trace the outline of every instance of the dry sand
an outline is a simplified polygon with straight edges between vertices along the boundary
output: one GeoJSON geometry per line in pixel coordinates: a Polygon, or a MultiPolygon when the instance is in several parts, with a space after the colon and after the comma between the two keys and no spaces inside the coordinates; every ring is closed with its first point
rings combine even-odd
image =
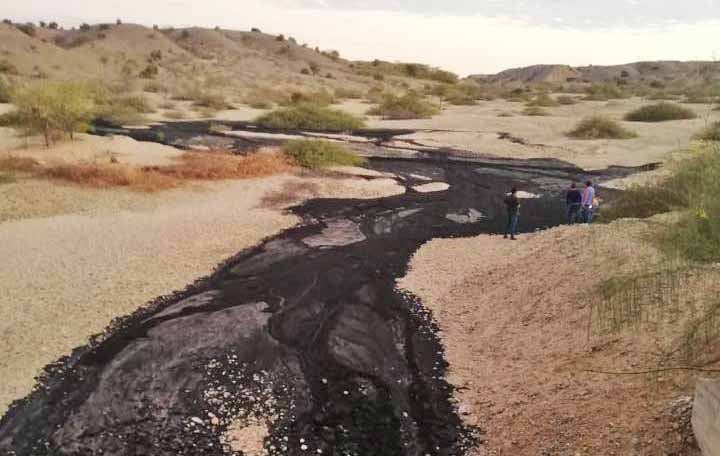
{"type": "MultiPolygon", "coordinates": [[[[44,196],[32,193],[52,189],[58,200],[76,201],[63,206],[62,215],[46,217],[47,213],[24,213],[21,219],[0,223],[0,257],[2,261],[0,312],[4,317],[0,323],[0,346],[5,347],[0,356],[0,413],[14,400],[27,394],[41,368],[87,341],[88,337],[103,330],[113,318],[130,313],[156,297],[182,289],[195,280],[210,273],[221,261],[269,236],[298,222],[295,216],[260,207],[263,196],[290,182],[312,182],[321,196],[371,198],[404,192],[404,188],[389,179],[373,180],[277,176],[269,178],[207,184],[201,189],[182,189],[151,196],[118,190],[92,190],[32,180],[16,182],[15,195],[26,200],[9,203],[22,210],[44,196]]],[[[0,214],[14,214],[5,199],[0,204],[0,214]]]]}
{"type": "Polygon", "coordinates": [[[668,350],[683,327],[683,312],[720,291],[718,268],[695,278],[681,290],[681,315],[671,322],[650,322],[620,333],[601,332],[597,322],[589,326],[590,307],[599,300],[596,288],[601,281],[613,275],[652,269],[663,257],[642,240],[650,224],[626,220],[607,226],[564,227],[520,237],[516,243],[485,235],[472,239],[437,239],[422,247],[412,260],[408,275],[398,285],[419,296],[438,321],[449,364],[449,381],[456,386],[460,412],[469,424],[479,426],[487,435],[487,448],[479,454],[514,455],[643,455],[678,454],[671,451],[680,445],[671,419],[665,413],[671,400],[692,390],[692,377],[668,373],[655,376],[611,376],[586,373],[582,369],[621,371],[658,367],[661,353],[668,350]]]}
{"type": "MultiPolygon", "coordinates": [[[[441,114],[430,119],[389,121],[374,117],[369,118],[368,125],[373,128],[403,128],[423,130],[450,130],[446,132],[421,131],[398,139],[411,139],[433,147],[451,147],[483,154],[515,158],[555,158],[573,163],[586,169],[601,169],[611,165],[635,166],[664,161],[674,152],[685,150],[693,135],[702,129],[709,121],[720,120],[720,112],[711,110],[709,105],[686,104],[699,115],[698,119],[657,123],[621,122],[624,126],[639,133],[639,138],[627,140],[576,140],[568,138],[565,134],[574,128],[578,121],[585,117],[598,114],[621,120],[624,114],[643,105],[653,103],[637,98],[604,102],[583,101],[575,105],[543,108],[552,115],[541,117],[531,117],[522,115],[525,104],[499,100],[479,102],[477,106],[446,106],[441,114]],[[498,138],[498,132],[506,132],[524,140],[527,144],[518,144],[498,138]],[[498,117],[504,113],[510,113],[513,117],[498,117]]],[[[340,106],[345,110],[359,114],[365,114],[371,105],[356,101],[349,101],[340,106]]]]}

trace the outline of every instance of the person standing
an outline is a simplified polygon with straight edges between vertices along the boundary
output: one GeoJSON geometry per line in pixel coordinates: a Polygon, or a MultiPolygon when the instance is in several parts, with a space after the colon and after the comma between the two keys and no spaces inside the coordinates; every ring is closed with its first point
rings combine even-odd
{"type": "Polygon", "coordinates": [[[517,229],[519,221],[519,212],[520,204],[517,195],[517,188],[513,187],[510,193],[506,196],[504,201],[507,209],[507,223],[504,238],[507,239],[509,235],[511,240],[516,240],[515,236],[517,233],[517,229]]]}
{"type": "Polygon", "coordinates": [[[574,183],[572,183],[566,195],[567,213],[568,224],[572,225],[573,224],[577,223],[582,203],[583,197],[582,193],[577,189],[577,185],[574,183]]]}
{"type": "Polygon", "coordinates": [[[595,209],[596,193],[595,189],[591,181],[587,181],[586,186],[583,193],[582,200],[582,217],[584,222],[588,224],[592,224],[595,209]]]}

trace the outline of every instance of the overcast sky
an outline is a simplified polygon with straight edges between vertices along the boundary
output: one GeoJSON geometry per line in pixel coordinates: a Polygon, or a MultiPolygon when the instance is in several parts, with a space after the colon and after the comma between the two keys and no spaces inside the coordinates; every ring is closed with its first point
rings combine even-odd
{"type": "Polygon", "coordinates": [[[269,33],[282,33],[325,49],[337,49],[346,58],[415,61],[443,67],[461,74],[496,72],[508,68],[540,63],[565,63],[573,65],[625,63],[640,60],[676,59],[681,60],[699,59],[704,60],[720,59],[720,0],[355,0],[81,0],[3,0],[0,15],[19,21],[56,20],[68,25],[76,25],[82,22],[114,21],[118,17],[127,22],[178,26],[191,25],[244,29],[258,27],[269,33]]]}

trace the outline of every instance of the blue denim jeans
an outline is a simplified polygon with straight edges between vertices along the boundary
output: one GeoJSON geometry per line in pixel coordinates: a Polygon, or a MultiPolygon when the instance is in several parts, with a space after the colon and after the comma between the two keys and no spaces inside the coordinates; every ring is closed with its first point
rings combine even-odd
{"type": "Polygon", "coordinates": [[[512,213],[508,213],[508,217],[505,236],[511,235],[510,236],[514,237],[517,232],[517,230],[519,219],[519,213],[516,212],[512,213]]]}
{"type": "Polygon", "coordinates": [[[573,224],[577,223],[580,211],[580,203],[570,203],[567,208],[567,216],[568,224],[573,224]]]}
{"type": "Polygon", "coordinates": [[[582,218],[584,223],[591,224],[593,221],[594,213],[594,209],[589,207],[583,207],[582,212],[582,218]]]}

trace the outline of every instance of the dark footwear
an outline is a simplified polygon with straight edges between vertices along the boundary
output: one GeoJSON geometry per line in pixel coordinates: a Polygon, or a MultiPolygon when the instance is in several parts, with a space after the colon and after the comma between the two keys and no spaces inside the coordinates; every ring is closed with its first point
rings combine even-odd
{"type": "Polygon", "coordinates": [[[510,239],[513,240],[518,240],[513,236],[511,236],[510,239]]]}
{"type": "Polygon", "coordinates": [[[508,239],[508,235],[506,235],[508,234],[504,235],[504,239],[508,239]]]}

